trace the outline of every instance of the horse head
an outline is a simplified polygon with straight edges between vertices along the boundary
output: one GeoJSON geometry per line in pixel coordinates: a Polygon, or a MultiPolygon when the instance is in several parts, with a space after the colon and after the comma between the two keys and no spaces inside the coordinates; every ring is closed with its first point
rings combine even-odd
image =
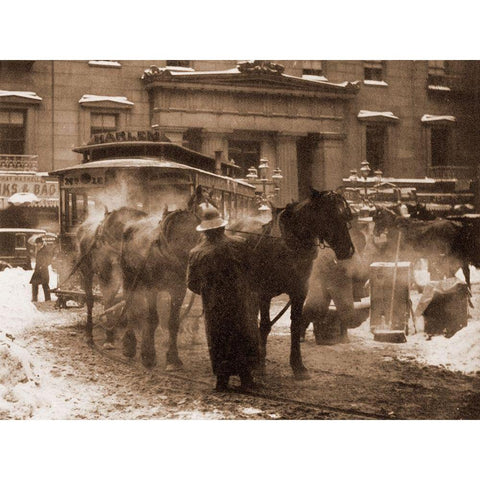
{"type": "Polygon", "coordinates": [[[280,221],[283,232],[292,234],[306,246],[312,245],[315,240],[326,241],[334,251],[338,259],[346,259],[351,257],[355,250],[349,232],[349,223],[352,219],[352,213],[344,197],[334,191],[318,191],[312,188],[310,198],[300,202],[289,204],[281,216],[280,221]]]}
{"type": "Polygon", "coordinates": [[[168,212],[162,219],[160,223],[160,235],[156,242],[160,246],[164,243],[168,244],[168,249],[174,252],[179,257],[186,259],[190,251],[198,242],[200,234],[195,230],[200,221],[198,216],[195,211],[180,209],[172,212],[168,212]]]}

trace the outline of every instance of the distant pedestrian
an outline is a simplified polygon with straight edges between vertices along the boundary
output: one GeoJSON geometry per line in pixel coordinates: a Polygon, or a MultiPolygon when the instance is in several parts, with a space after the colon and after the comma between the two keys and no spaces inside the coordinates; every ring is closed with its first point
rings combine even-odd
{"type": "Polygon", "coordinates": [[[52,254],[42,237],[38,237],[35,242],[37,249],[35,269],[30,281],[32,285],[32,302],[38,302],[38,295],[39,285],[42,285],[45,301],[50,301],[51,299],[49,285],[49,266],[52,260],[52,254]]]}
{"type": "Polygon", "coordinates": [[[221,218],[217,210],[211,206],[206,206],[203,212],[203,219],[197,230],[205,233],[204,239],[190,253],[187,280],[188,288],[202,297],[205,316],[206,333],[213,372],[217,376],[216,391],[223,391],[227,389],[230,376],[239,375],[242,388],[254,388],[252,369],[259,364],[259,344],[257,318],[258,306],[258,299],[251,286],[247,261],[248,257],[243,239],[226,235],[225,230],[226,221],[221,218]]]}

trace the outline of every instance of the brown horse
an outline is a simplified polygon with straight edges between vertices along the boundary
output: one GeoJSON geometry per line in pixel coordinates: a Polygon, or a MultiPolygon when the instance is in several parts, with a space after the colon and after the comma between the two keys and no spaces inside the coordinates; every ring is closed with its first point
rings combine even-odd
{"type": "Polygon", "coordinates": [[[137,340],[135,330],[139,331],[141,338],[141,358],[143,365],[149,368],[156,364],[156,356],[154,340],[155,332],[159,322],[156,303],[158,292],[167,291],[170,297],[170,311],[168,324],[169,334],[169,343],[167,353],[167,370],[182,368],[182,363],[178,355],[177,340],[180,323],[180,309],[186,293],[186,275],[189,251],[197,244],[199,237],[195,227],[199,224],[199,218],[196,212],[199,205],[206,200],[200,188],[196,193],[185,210],[177,210],[166,214],[159,223],[149,218],[133,223],[124,231],[121,258],[121,265],[126,304],[125,311],[127,326],[123,339],[123,354],[131,358],[135,356],[137,340]],[[142,313],[142,306],[147,308],[146,314],[142,313]]]}
{"type": "MultiPolygon", "coordinates": [[[[78,259],[76,265],[81,274],[83,286],[86,296],[87,315],[86,332],[88,342],[93,343],[92,329],[93,331],[92,314],[94,302],[93,287],[94,277],[97,276],[103,299],[104,308],[107,309],[113,306],[117,301],[117,296],[121,289],[122,279],[119,263],[123,230],[129,222],[146,217],[146,213],[131,208],[123,207],[111,212],[105,211],[105,217],[100,221],[86,221],[79,228],[77,232],[77,241],[78,259]]],[[[110,345],[113,341],[114,330],[109,328],[106,332],[106,343],[110,345]]],[[[109,314],[106,319],[111,320],[109,314]]]]}
{"type": "Polygon", "coordinates": [[[281,235],[269,234],[258,219],[244,219],[231,225],[229,229],[245,237],[250,253],[252,280],[260,297],[260,309],[261,363],[260,367],[264,372],[265,364],[267,338],[271,330],[270,313],[270,305],[272,298],[284,293],[289,295],[291,302],[291,339],[290,364],[296,378],[309,378],[301,357],[300,342],[303,328],[302,319],[302,309],[307,291],[307,284],[313,261],[316,257],[319,242],[327,242],[339,259],[349,258],[355,253],[348,229],[348,223],[351,219],[351,212],[344,198],[335,192],[319,192],[312,189],[310,198],[303,201],[290,204],[281,212],[278,219],[281,235]]]}

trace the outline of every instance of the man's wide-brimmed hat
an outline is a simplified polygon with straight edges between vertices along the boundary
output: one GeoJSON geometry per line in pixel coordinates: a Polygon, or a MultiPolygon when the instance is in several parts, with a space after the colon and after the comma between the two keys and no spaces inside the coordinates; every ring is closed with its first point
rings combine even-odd
{"type": "Polygon", "coordinates": [[[197,231],[204,231],[221,228],[226,226],[228,222],[221,217],[217,209],[211,205],[207,205],[204,207],[202,207],[202,212],[201,216],[202,220],[200,224],[196,228],[197,231]]]}

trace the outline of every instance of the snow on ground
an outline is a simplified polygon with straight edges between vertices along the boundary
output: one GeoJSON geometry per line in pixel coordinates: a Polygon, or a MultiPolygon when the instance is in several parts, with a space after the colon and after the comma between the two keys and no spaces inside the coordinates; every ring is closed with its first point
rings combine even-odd
{"type": "MultiPolygon", "coordinates": [[[[417,333],[408,335],[406,344],[389,344],[397,353],[399,360],[413,361],[432,366],[440,366],[452,371],[456,371],[468,374],[480,373],[480,270],[470,266],[471,283],[472,285],[474,309],[469,309],[471,316],[468,325],[449,339],[442,336],[434,336],[429,341],[423,331],[423,317],[416,318],[417,333]]],[[[382,348],[387,344],[374,341],[368,319],[359,328],[349,330],[350,346],[347,348],[359,348],[360,343],[366,348],[382,348]]],[[[273,328],[273,333],[277,335],[290,335],[290,310],[288,310],[273,328]]],[[[282,302],[277,301],[273,303],[271,311],[272,318],[280,311],[287,299],[282,298],[282,302]]],[[[421,295],[415,292],[410,292],[414,311],[421,295]]],[[[463,274],[460,269],[455,275],[464,281],[463,274]]],[[[409,323],[410,332],[414,331],[412,322],[409,323]]],[[[416,274],[424,274],[424,272],[416,272],[416,274]]]]}
{"type": "MultiPolygon", "coordinates": [[[[0,419],[23,419],[30,418],[39,411],[45,411],[50,409],[54,406],[60,387],[55,388],[54,379],[48,373],[48,368],[42,360],[31,353],[23,344],[29,339],[27,333],[39,326],[47,327],[60,321],[57,315],[40,312],[31,301],[31,286],[29,282],[33,271],[25,271],[21,268],[7,269],[0,273],[0,419]]],[[[56,274],[51,270],[51,280],[50,285],[54,285],[56,281],[56,274]]],[[[39,299],[43,299],[43,291],[40,286],[39,299]]]]}
{"type": "MultiPolygon", "coordinates": [[[[0,419],[53,418],[79,418],[86,410],[86,405],[95,405],[103,396],[102,386],[97,383],[88,386],[76,380],[74,366],[66,374],[69,378],[68,389],[65,384],[65,378],[58,374],[57,368],[42,352],[42,340],[35,331],[36,328],[45,329],[69,322],[78,322],[78,318],[73,315],[66,316],[56,312],[41,312],[31,301],[31,287],[29,283],[32,272],[16,268],[0,272],[0,419]]],[[[450,340],[438,335],[428,342],[421,329],[417,334],[408,336],[407,344],[391,345],[399,359],[440,366],[469,374],[480,371],[480,271],[472,270],[475,309],[471,312],[473,317],[466,328],[458,332],[450,340]]],[[[378,347],[366,321],[359,328],[350,330],[351,343],[347,348],[362,348],[366,349],[378,347]]],[[[222,418],[222,412],[209,412],[181,411],[176,413],[174,418],[222,418]]],[[[273,329],[273,335],[289,335],[289,313],[288,310],[273,329]]],[[[145,405],[144,409],[130,411],[138,418],[152,416],[151,406],[145,405]]],[[[272,317],[284,306],[285,299],[281,297],[272,304],[272,317]]],[[[412,294],[414,307],[420,295],[412,294]]],[[[52,271],[51,286],[55,285],[56,277],[52,271]]],[[[43,301],[43,292],[40,288],[39,298],[43,301]]],[[[113,410],[109,418],[116,418],[113,410]]],[[[162,408],[159,401],[158,408],[162,408]]]]}

